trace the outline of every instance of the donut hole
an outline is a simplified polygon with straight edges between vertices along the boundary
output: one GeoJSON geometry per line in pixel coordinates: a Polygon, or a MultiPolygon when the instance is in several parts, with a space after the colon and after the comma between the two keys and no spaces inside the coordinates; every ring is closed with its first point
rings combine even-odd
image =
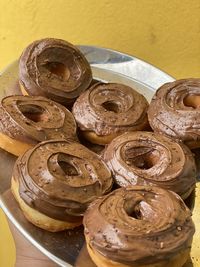
{"type": "Polygon", "coordinates": [[[124,207],[125,210],[128,216],[138,220],[142,220],[142,213],[141,213],[139,204],[135,205],[135,201],[134,204],[132,200],[129,200],[125,202],[124,207]]]}
{"type": "Polygon", "coordinates": [[[195,109],[200,108],[200,95],[191,95],[193,94],[186,96],[183,100],[185,106],[191,107],[195,109]]]}
{"type": "Polygon", "coordinates": [[[103,108],[107,110],[107,111],[111,111],[115,113],[119,113],[120,112],[120,108],[118,104],[116,102],[112,101],[107,101],[102,104],[103,108]]]}
{"type": "Polygon", "coordinates": [[[36,123],[41,122],[46,122],[48,121],[48,117],[46,113],[45,109],[40,106],[34,105],[19,105],[18,107],[22,114],[28,119],[36,123]]]}
{"type": "Polygon", "coordinates": [[[60,160],[62,161],[58,161],[58,163],[60,167],[63,171],[65,174],[65,175],[70,176],[77,176],[78,174],[78,172],[74,166],[68,162],[64,161],[60,160]]]}
{"type": "Polygon", "coordinates": [[[70,75],[70,73],[69,69],[65,64],[58,62],[49,62],[44,65],[44,66],[48,71],[57,76],[63,80],[68,80],[70,75]]]}
{"type": "Polygon", "coordinates": [[[137,209],[133,210],[131,213],[127,213],[129,217],[136,218],[134,219],[141,220],[142,218],[142,217],[141,213],[139,209],[138,210],[137,209]]]}
{"type": "Polygon", "coordinates": [[[130,166],[134,166],[140,169],[145,170],[149,169],[156,165],[159,162],[160,158],[160,154],[158,150],[157,149],[140,147],[135,147],[127,150],[126,149],[125,156],[125,160],[126,164],[130,166]]]}

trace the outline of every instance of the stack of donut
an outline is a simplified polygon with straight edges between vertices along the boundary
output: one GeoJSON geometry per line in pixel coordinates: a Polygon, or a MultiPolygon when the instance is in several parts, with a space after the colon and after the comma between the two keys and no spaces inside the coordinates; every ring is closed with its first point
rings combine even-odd
{"type": "Polygon", "coordinates": [[[200,79],[188,79],[166,84],[159,88],[149,105],[145,97],[129,86],[122,84],[93,81],[91,68],[85,57],[74,45],[62,40],[49,38],[33,42],[22,53],[19,63],[19,82],[22,95],[8,96],[1,100],[0,113],[0,147],[19,157],[16,161],[11,182],[11,189],[26,218],[37,227],[54,232],[75,228],[83,223],[87,247],[91,258],[98,267],[182,267],[189,257],[194,229],[190,211],[184,202],[194,191],[197,173],[194,157],[190,149],[200,147],[200,79]]]}

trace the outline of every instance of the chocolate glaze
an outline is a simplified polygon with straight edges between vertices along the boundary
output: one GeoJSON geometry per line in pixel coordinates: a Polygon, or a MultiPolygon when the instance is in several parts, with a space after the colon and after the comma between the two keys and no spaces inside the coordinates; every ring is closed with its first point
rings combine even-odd
{"type": "Polygon", "coordinates": [[[94,131],[98,135],[102,136],[107,135],[114,133],[121,133],[125,131],[129,131],[142,130],[148,125],[147,116],[146,111],[147,113],[148,104],[147,100],[140,94],[131,88],[125,85],[113,83],[95,83],[90,89],[86,91],[78,98],[74,104],[72,111],[79,126],[82,131],[94,131]]]}
{"type": "Polygon", "coordinates": [[[19,192],[22,199],[31,207],[53,218],[61,220],[72,221],[80,220],[80,218],[90,203],[98,197],[110,191],[112,186],[112,179],[111,174],[105,163],[97,155],[78,143],[74,143],[63,140],[42,142],[19,158],[16,163],[14,169],[13,177],[19,181],[19,192]]]}
{"type": "Polygon", "coordinates": [[[178,143],[167,137],[150,132],[130,132],[119,136],[112,141],[106,148],[103,155],[105,161],[110,169],[117,184],[123,187],[130,185],[156,185],[166,189],[171,190],[179,194],[184,200],[188,197],[195,187],[197,174],[195,160],[190,150],[185,145],[178,143]]]}
{"type": "Polygon", "coordinates": [[[24,87],[29,95],[38,95],[45,96],[55,101],[66,105],[72,102],[79,96],[81,92],[85,91],[92,81],[92,75],[90,66],[83,54],[73,45],[63,40],[50,38],[40,40],[36,41],[29,45],[23,52],[20,58],[19,69],[19,74],[20,82],[24,87]]]}
{"type": "Polygon", "coordinates": [[[165,84],[158,89],[151,102],[149,107],[148,114],[149,122],[153,130],[159,133],[181,140],[185,142],[196,141],[200,141],[200,109],[192,107],[185,105],[184,101],[188,95],[193,95],[200,96],[200,79],[190,78],[192,79],[184,79],[169,83],[165,84]]]}
{"type": "Polygon", "coordinates": [[[68,139],[77,140],[76,133],[76,123],[72,114],[66,108],[59,104],[55,102],[43,97],[29,96],[9,96],[1,99],[0,112],[0,132],[14,139],[31,144],[35,144],[41,141],[52,139],[68,139]]]}
{"type": "Polygon", "coordinates": [[[190,250],[193,235],[195,230],[194,225],[191,219],[191,213],[179,196],[170,191],[164,190],[158,187],[142,186],[133,186],[125,188],[121,188],[102,198],[98,199],[91,204],[84,217],[85,235],[88,242],[89,246],[110,260],[132,266],[157,263],[163,260],[167,261],[184,250],[190,250]]]}

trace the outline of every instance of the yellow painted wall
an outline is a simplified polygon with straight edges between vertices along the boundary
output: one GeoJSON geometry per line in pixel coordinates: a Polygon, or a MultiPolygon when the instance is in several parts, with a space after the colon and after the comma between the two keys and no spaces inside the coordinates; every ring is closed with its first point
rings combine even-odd
{"type": "MultiPolygon", "coordinates": [[[[76,44],[90,44],[107,47],[123,51],[141,58],[159,67],[177,78],[186,77],[196,77],[200,76],[200,0],[78,0],[80,1],[71,0],[0,0],[0,69],[4,67],[14,59],[18,57],[25,46],[36,39],[44,37],[56,37],[65,39],[76,44]]],[[[14,249],[9,232],[2,213],[0,213],[0,267],[12,267],[14,258],[14,249]],[[9,257],[2,254],[9,247],[9,257]]]]}
{"type": "Polygon", "coordinates": [[[5,217],[1,209],[0,210],[0,267],[12,267],[14,266],[15,256],[15,248],[13,240],[9,230],[7,222],[5,217]]]}
{"type": "Polygon", "coordinates": [[[93,44],[116,49],[135,55],[148,61],[169,73],[177,77],[200,76],[200,0],[76,0],[0,0],[0,69],[10,62],[15,58],[18,57],[24,47],[30,42],[36,39],[46,36],[64,38],[74,43],[85,44],[93,44]]]}

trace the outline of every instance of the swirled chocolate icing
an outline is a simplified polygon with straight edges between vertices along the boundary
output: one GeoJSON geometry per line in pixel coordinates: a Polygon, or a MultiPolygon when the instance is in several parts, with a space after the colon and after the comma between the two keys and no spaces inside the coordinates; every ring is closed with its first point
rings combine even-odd
{"type": "Polygon", "coordinates": [[[167,261],[184,250],[190,250],[192,239],[194,232],[194,225],[191,219],[191,214],[179,196],[170,191],[164,190],[158,187],[142,186],[133,186],[125,188],[121,188],[112,192],[108,195],[93,202],[85,214],[84,219],[85,235],[89,246],[96,251],[110,260],[132,266],[149,264],[153,264],[163,260],[167,261]]]}
{"type": "Polygon", "coordinates": [[[66,105],[72,103],[90,84],[92,80],[92,75],[90,66],[83,54],[73,45],[63,40],[50,38],[40,40],[36,41],[31,44],[25,49],[20,58],[19,67],[19,74],[20,82],[23,86],[29,95],[38,95],[45,96],[55,101],[66,105]]]}
{"type": "Polygon", "coordinates": [[[156,185],[166,189],[171,190],[179,194],[184,199],[188,197],[195,187],[197,172],[194,158],[192,153],[185,145],[178,143],[167,137],[150,132],[130,132],[119,136],[112,141],[105,149],[103,157],[105,161],[110,169],[117,184],[123,187],[130,185],[156,185]]]}
{"type": "Polygon", "coordinates": [[[197,97],[200,104],[200,79],[190,78],[192,79],[184,79],[169,83],[165,84],[158,89],[151,102],[149,107],[148,114],[149,122],[151,126],[154,131],[158,132],[185,142],[196,141],[200,140],[200,106],[187,105],[187,97],[197,97]]]}
{"type": "Polygon", "coordinates": [[[70,111],[61,105],[55,102],[43,97],[29,96],[9,96],[2,99],[0,107],[0,132],[14,139],[24,142],[28,143],[33,144],[50,139],[69,139],[76,140],[76,123],[74,118],[70,111]]]}
{"type": "Polygon", "coordinates": [[[101,160],[99,156],[89,150],[79,143],[74,143],[62,140],[42,142],[32,149],[27,151],[24,155],[19,158],[16,163],[14,169],[13,178],[19,181],[19,193],[22,199],[31,207],[52,218],[70,221],[75,221],[80,218],[90,203],[98,197],[110,191],[112,184],[112,179],[111,174],[105,163],[101,160]]]}
{"type": "Polygon", "coordinates": [[[103,136],[108,135],[114,133],[121,133],[125,131],[129,131],[142,130],[148,125],[147,116],[148,101],[140,94],[130,87],[122,84],[112,83],[98,83],[93,85],[90,89],[86,91],[78,98],[74,104],[72,111],[79,126],[82,131],[94,131],[98,135],[103,136]]]}

